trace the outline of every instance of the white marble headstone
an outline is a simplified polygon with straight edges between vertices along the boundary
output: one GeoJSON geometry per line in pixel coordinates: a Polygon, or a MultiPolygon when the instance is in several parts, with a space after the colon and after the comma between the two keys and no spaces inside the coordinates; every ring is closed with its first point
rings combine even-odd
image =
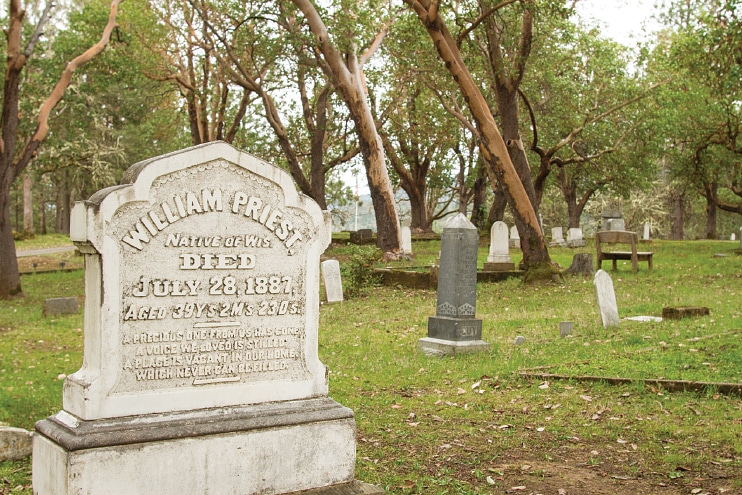
{"type": "Polygon", "coordinates": [[[63,409],[83,419],[91,419],[306,398],[327,393],[325,369],[317,357],[319,258],[330,238],[329,219],[314,202],[297,193],[289,175],[279,169],[220,142],[160,157],[129,168],[121,186],[102,190],[85,202],[77,203],[72,214],[71,239],[86,253],[100,254],[86,260],[85,343],[83,368],[66,378],[63,409]]]}
{"type": "Polygon", "coordinates": [[[650,225],[649,223],[645,223],[643,229],[644,227],[643,234],[643,240],[647,241],[650,240],[650,225]]]}
{"type": "Polygon", "coordinates": [[[487,262],[496,263],[510,263],[511,259],[509,255],[509,231],[507,226],[503,221],[498,221],[492,224],[490,235],[490,247],[487,262]]]}
{"type": "Polygon", "coordinates": [[[597,297],[598,307],[603,325],[606,328],[613,326],[619,326],[619,318],[617,304],[612,280],[609,274],[603,270],[599,270],[595,273],[594,282],[597,297]]]}
{"type": "Polygon", "coordinates": [[[567,245],[570,247],[582,247],[586,245],[586,243],[583,237],[582,229],[578,227],[579,228],[569,228],[567,234],[567,245]]]}
{"type": "Polygon", "coordinates": [[[342,284],[339,261],[334,259],[322,261],[321,266],[322,274],[327,303],[343,302],[343,291],[342,284]]]}
{"type": "Polygon", "coordinates": [[[516,225],[514,225],[510,228],[510,232],[509,247],[514,248],[520,248],[520,238],[518,230],[516,225]]]}
{"type": "Polygon", "coordinates": [[[412,254],[412,242],[411,231],[410,227],[406,226],[402,226],[400,230],[401,238],[401,247],[404,254],[412,254]]]}
{"type": "Polygon", "coordinates": [[[565,242],[563,234],[563,228],[560,226],[551,228],[551,233],[552,243],[557,245],[564,246],[565,242]]]}

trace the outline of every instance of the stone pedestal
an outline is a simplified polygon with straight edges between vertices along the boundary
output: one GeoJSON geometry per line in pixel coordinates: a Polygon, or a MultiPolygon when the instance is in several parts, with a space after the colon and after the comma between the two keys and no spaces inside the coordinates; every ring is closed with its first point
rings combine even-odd
{"type": "Polygon", "coordinates": [[[300,492],[347,495],[383,492],[355,480],[355,424],[352,411],[328,398],[327,370],[318,357],[320,255],[330,242],[330,220],[314,201],[298,193],[288,173],[223,143],[209,143],[130,166],[121,185],[99,191],[87,201],[76,204],[72,216],[71,239],[85,255],[85,332],[83,368],[65,379],[62,412],[36,424],[33,459],[34,495],[274,495],[300,492]]]}
{"type": "Polygon", "coordinates": [[[355,462],[355,424],[352,411],[327,398],[262,405],[211,409],[200,411],[84,421],[63,412],[38,423],[34,443],[34,493],[128,495],[156,493],[160,495],[212,494],[216,495],[282,493],[353,482],[355,462]]]}
{"type": "Polygon", "coordinates": [[[418,340],[418,348],[427,355],[436,356],[488,351],[490,346],[482,340],[482,321],[475,318],[476,310],[476,293],[478,236],[476,228],[463,214],[458,214],[447,223],[441,236],[441,256],[438,281],[436,316],[428,318],[428,337],[418,340]]]}

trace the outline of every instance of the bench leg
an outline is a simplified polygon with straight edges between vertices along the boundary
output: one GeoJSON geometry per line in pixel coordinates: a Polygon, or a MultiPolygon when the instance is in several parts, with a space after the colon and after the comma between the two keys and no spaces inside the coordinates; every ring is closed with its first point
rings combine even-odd
{"type": "Polygon", "coordinates": [[[613,270],[614,271],[618,270],[617,269],[617,261],[618,260],[614,259],[612,260],[613,270]]]}

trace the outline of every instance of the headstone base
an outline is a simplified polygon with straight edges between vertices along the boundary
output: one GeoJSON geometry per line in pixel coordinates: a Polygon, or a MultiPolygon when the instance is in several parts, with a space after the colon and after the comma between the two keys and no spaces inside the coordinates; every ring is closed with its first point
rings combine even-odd
{"type": "Polygon", "coordinates": [[[566,243],[567,247],[572,248],[586,247],[586,242],[583,238],[582,240],[568,240],[566,243]]]}
{"type": "Polygon", "coordinates": [[[428,337],[454,341],[480,340],[482,335],[482,319],[439,316],[435,316],[428,319],[428,337]]]}
{"type": "Polygon", "coordinates": [[[63,412],[37,423],[33,456],[33,487],[35,495],[137,495],[156,492],[160,495],[290,494],[294,493],[351,495],[382,492],[368,491],[367,485],[354,482],[355,454],[355,423],[352,411],[326,397],[264,404],[85,421],[63,412]]]}
{"type": "Polygon", "coordinates": [[[418,339],[418,349],[427,356],[454,356],[460,354],[466,354],[484,352],[490,352],[490,344],[482,340],[454,341],[428,337],[418,339]]]}
{"type": "Polygon", "coordinates": [[[515,262],[485,262],[483,267],[484,271],[510,271],[515,270],[515,262]]]}

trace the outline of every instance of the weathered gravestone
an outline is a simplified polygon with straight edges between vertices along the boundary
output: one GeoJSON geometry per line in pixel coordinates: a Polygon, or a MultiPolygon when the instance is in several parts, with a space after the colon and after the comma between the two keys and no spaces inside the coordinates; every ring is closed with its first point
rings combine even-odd
{"type": "Polygon", "coordinates": [[[32,454],[32,433],[24,429],[5,426],[0,425],[0,462],[8,460],[19,460],[28,457],[32,454]]]}
{"type": "Polygon", "coordinates": [[[489,252],[487,260],[484,265],[484,271],[505,271],[514,270],[515,266],[509,255],[509,247],[508,243],[509,237],[507,225],[503,221],[498,221],[493,223],[491,228],[489,252]]]}
{"type": "Polygon", "coordinates": [[[475,318],[476,310],[476,291],[478,236],[476,227],[460,212],[448,221],[441,235],[441,255],[438,282],[436,315],[428,319],[428,337],[418,340],[418,348],[427,355],[451,355],[484,351],[489,351],[489,343],[482,341],[482,320],[475,318]]]}
{"type": "Polygon", "coordinates": [[[350,232],[350,242],[356,244],[365,244],[373,242],[373,231],[370,229],[361,229],[359,230],[350,232]]]}
{"type": "Polygon", "coordinates": [[[566,243],[568,247],[573,248],[583,247],[586,245],[586,241],[583,238],[583,234],[582,229],[578,227],[579,228],[569,228],[567,234],[567,239],[566,243]]]}
{"type": "Polygon", "coordinates": [[[412,254],[412,239],[410,227],[406,226],[402,226],[400,230],[401,244],[401,249],[404,254],[412,254]]]}
{"type": "Polygon", "coordinates": [[[77,314],[79,310],[79,305],[76,297],[63,297],[61,298],[51,298],[45,299],[43,313],[44,316],[55,316],[67,314],[77,314]]]}
{"type": "Polygon", "coordinates": [[[563,235],[563,227],[553,227],[551,231],[552,245],[562,246],[566,245],[563,235]]]}
{"type": "Polygon", "coordinates": [[[651,240],[650,239],[650,234],[651,228],[649,223],[644,223],[643,230],[643,236],[642,240],[647,241],[651,240]]]}
{"type": "Polygon", "coordinates": [[[339,261],[334,259],[326,260],[321,263],[321,269],[326,299],[328,303],[343,302],[343,291],[342,284],[339,261]]]}
{"type": "Polygon", "coordinates": [[[620,218],[617,218],[613,219],[609,219],[608,222],[608,229],[606,230],[613,231],[624,231],[626,230],[625,226],[625,222],[624,219],[620,218]]]}
{"type": "Polygon", "coordinates": [[[520,240],[519,233],[517,229],[517,226],[513,225],[510,229],[509,247],[512,248],[520,248],[520,240]]]}
{"type": "Polygon", "coordinates": [[[328,398],[327,370],[318,357],[319,257],[330,241],[330,219],[311,199],[297,193],[289,174],[223,143],[211,143],[135,164],[126,173],[122,185],[102,190],[73,209],[71,238],[85,255],[85,331],[83,368],[65,379],[62,412],[36,424],[33,458],[33,485],[35,495],[199,495],[313,493],[325,493],[329,486],[337,494],[382,493],[380,489],[355,481],[355,424],[353,412],[328,398]]]}
{"type": "Polygon", "coordinates": [[[611,225],[614,220],[623,218],[620,212],[612,210],[607,210],[602,213],[602,230],[617,230],[616,228],[611,229],[611,225]]]}
{"type": "Polygon", "coordinates": [[[619,326],[620,322],[618,314],[617,304],[612,280],[609,274],[601,269],[595,273],[594,281],[601,320],[604,328],[615,326],[619,326]]]}

